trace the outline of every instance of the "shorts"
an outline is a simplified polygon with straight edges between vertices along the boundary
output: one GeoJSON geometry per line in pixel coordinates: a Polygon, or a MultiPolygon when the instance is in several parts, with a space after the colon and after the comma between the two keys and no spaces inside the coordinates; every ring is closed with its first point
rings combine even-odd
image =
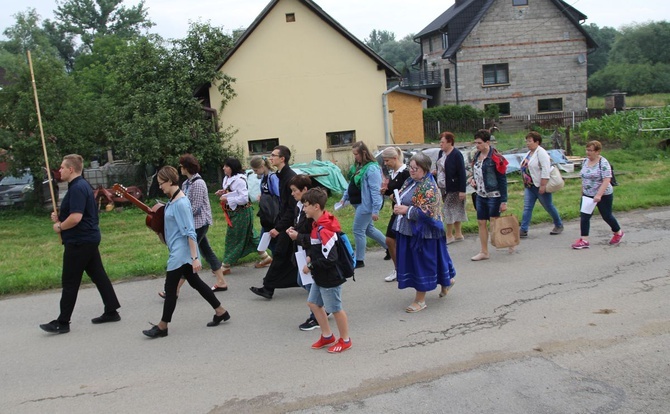
{"type": "Polygon", "coordinates": [[[315,304],[320,307],[325,307],[326,313],[334,313],[342,310],[341,293],[342,285],[336,287],[328,288],[320,287],[316,284],[312,284],[310,290],[308,298],[308,302],[315,304]]]}
{"type": "Polygon", "coordinates": [[[489,220],[493,217],[500,217],[501,197],[482,197],[477,195],[476,207],[477,215],[477,220],[489,220]]]}

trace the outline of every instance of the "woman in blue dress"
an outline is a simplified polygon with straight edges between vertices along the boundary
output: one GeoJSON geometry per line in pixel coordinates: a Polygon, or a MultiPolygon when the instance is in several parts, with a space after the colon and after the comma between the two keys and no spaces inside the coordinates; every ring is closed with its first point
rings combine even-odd
{"type": "Polygon", "coordinates": [[[431,173],[431,159],[420,151],[410,158],[409,168],[410,176],[400,190],[400,201],[394,208],[394,212],[397,216],[395,227],[397,234],[397,277],[399,289],[414,288],[416,292],[414,302],[406,308],[406,312],[413,313],[426,309],[425,297],[427,292],[435,289],[437,285],[441,285],[440,297],[444,297],[453,284],[456,273],[447,250],[446,237],[441,215],[441,198],[439,189],[431,173]]]}
{"type": "Polygon", "coordinates": [[[158,187],[171,199],[164,207],[164,240],[168,247],[169,253],[165,286],[165,299],[161,321],[148,330],[144,330],[143,334],[151,338],[164,337],[168,335],[168,324],[176,307],[178,284],[181,278],[186,279],[190,286],[197,290],[200,294],[212,307],[216,311],[213,320],[206,326],[216,326],[230,318],[229,313],[223,308],[211,289],[199,276],[196,272],[202,269],[202,265],[198,253],[198,247],[190,201],[180,189],[178,172],[173,166],[162,167],[157,176],[158,187]]]}

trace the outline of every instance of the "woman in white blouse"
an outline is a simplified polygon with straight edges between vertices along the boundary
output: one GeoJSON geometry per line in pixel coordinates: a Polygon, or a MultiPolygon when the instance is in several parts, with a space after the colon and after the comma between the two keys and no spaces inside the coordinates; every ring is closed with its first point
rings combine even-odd
{"type": "MultiPolygon", "coordinates": [[[[226,217],[227,229],[223,262],[223,274],[229,274],[231,270],[231,265],[237,262],[240,258],[256,251],[260,239],[253,229],[253,211],[248,195],[247,178],[239,160],[235,158],[228,158],[224,163],[223,169],[225,174],[222,185],[222,189],[217,191],[216,195],[220,197],[221,206],[226,217]]],[[[267,252],[258,252],[262,261],[268,257],[267,252]]]]}

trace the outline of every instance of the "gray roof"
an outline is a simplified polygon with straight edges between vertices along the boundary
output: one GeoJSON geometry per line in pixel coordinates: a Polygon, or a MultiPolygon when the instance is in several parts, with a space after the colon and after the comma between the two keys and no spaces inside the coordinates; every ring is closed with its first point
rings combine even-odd
{"type": "MultiPolygon", "coordinates": [[[[448,33],[450,42],[448,50],[443,54],[442,58],[450,58],[454,56],[475,26],[483,17],[496,0],[462,0],[453,5],[416,35],[414,39],[419,39],[437,33],[448,33]]],[[[587,19],[587,16],[580,12],[569,4],[562,0],[550,0],[575,26],[584,36],[589,48],[596,48],[597,44],[580,24],[580,21],[587,19]]]]}

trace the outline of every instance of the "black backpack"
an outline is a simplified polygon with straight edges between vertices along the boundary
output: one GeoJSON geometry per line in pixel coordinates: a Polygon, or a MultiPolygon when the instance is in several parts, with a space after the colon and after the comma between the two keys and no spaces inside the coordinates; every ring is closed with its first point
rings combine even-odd
{"type": "MultiPolygon", "coordinates": [[[[355,281],[354,271],[355,273],[355,253],[346,233],[339,231],[341,232],[336,232],[337,236],[337,240],[335,243],[335,247],[337,252],[338,258],[336,262],[336,268],[340,277],[346,279],[351,278],[355,281]]],[[[321,242],[320,232],[323,227],[319,226],[317,230],[317,236],[320,242],[321,242]]]]}
{"type": "MultiPolygon", "coordinates": [[[[610,165],[611,176],[612,175],[610,183],[613,186],[618,186],[618,183],[615,176],[612,164],[608,159],[608,161],[610,165]]],[[[601,166],[602,160],[602,158],[600,158],[599,163],[599,169],[601,177],[601,181],[603,179],[601,166]]]]}

